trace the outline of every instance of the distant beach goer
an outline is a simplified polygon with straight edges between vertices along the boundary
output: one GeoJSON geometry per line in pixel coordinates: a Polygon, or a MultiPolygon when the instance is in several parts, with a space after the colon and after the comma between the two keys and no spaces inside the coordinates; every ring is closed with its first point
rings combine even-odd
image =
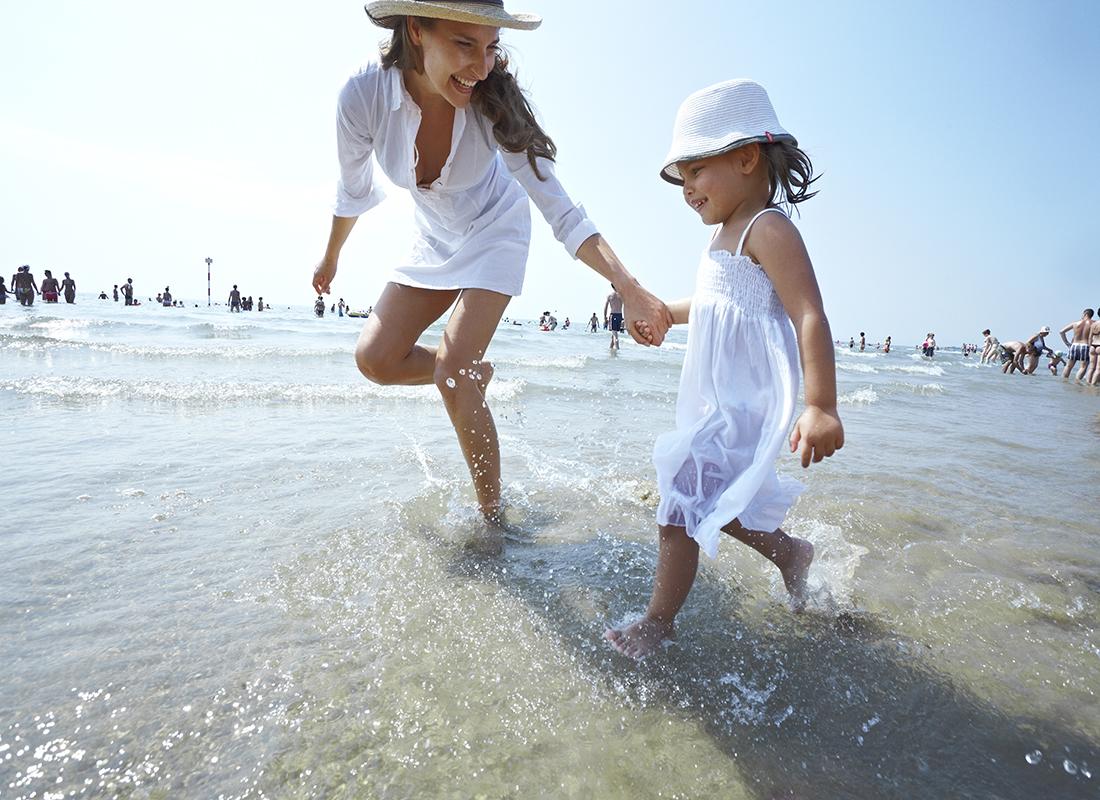
{"type": "Polygon", "coordinates": [[[1100,381],[1100,307],[1098,307],[1090,329],[1090,356],[1089,369],[1085,377],[1085,381],[1090,385],[1096,386],[1100,381]]]}
{"type": "Polygon", "coordinates": [[[1026,345],[1022,342],[1013,340],[1001,343],[999,356],[1002,366],[1002,372],[1005,374],[1012,374],[1018,369],[1022,369],[1022,359],[1026,349],[1026,345]]]}
{"type": "Polygon", "coordinates": [[[599,329],[599,319],[596,313],[594,312],[589,320],[587,332],[593,333],[597,333],[599,329]]]}
{"type": "Polygon", "coordinates": [[[534,29],[542,21],[532,15],[507,13],[501,0],[418,2],[414,0],[373,0],[365,5],[371,20],[393,33],[381,52],[381,62],[369,65],[349,80],[340,95],[336,125],[341,178],[327,250],[314,271],[313,286],[320,293],[329,293],[341,250],[358,217],[378,204],[383,194],[373,177],[372,154],[392,182],[410,192],[416,211],[416,239],[411,258],[393,273],[355,348],[357,366],[368,379],[383,385],[436,384],[448,412],[472,477],[480,509],[490,523],[501,518],[500,444],[484,392],[494,373],[484,356],[510,299],[521,292],[530,242],[530,200],[538,207],[567,252],[625,291],[631,315],[648,320],[653,344],[660,344],[669,323],[667,308],[638,285],[554,175],[556,147],[538,123],[499,46],[499,28],[534,29]],[[422,333],[454,305],[440,345],[417,344],[422,333]]]}
{"type": "Polygon", "coordinates": [[[53,277],[51,270],[44,270],[44,277],[41,286],[41,294],[44,303],[57,303],[59,299],[59,281],[53,277]]]}
{"type": "Polygon", "coordinates": [[[1094,313],[1092,308],[1087,308],[1082,311],[1082,316],[1079,320],[1068,323],[1059,331],[1059,335],[1067,347],[1068,355],[1068,361],[1062,378],[1067,379],[1077,362],[1081,363],[1076,379],[1080,381],[1084,378],[1088,370],[1090,355],[1090,335],[1093,322],[1094,313]],[[1072,342],[1066,335],[1071,329],[1073,333],[1072,342]]]}
{"type": "Polygon", "coordinates": [[[345,306],[343,298],[339,298],[338,311],[339,317],[343,317],[344,315],[345,306]]]}
{"type": "Polygon", "coordinates": [[[982,331],[984,338],[982,353],[980,359],[980,364],[988,364],[993,362],[993,359],[1000,356],[1000,344],[996,337],[992,335],[990,329],[986,329],[982,331]]]}
{"type": "Polygon", "coordinates": [[[930,332],[920,347],[923,355],[929,358],[933,358],[934,357],[937,346],[935,339],[935,334],[930,332]]]}
{"type": "Polygon", "coordinates": [[[114,302],[119,302],[119,286],[114,284],[113,289],[113,298],[114,302]]]}
{"type": "Polygon", "coordinates": [[[35,297],[39,292],[38,287],[30,270],[29,265],[22,265],[12,277],[12,289],[16,298],[22,306],[32,306],[34,302],[35,297]]]}
{"type": "Polygon", "coordinates": [[[134,305],[134,290],[132,278],[128,278],[126,282],[120,286],[124,300],[124,305],[129,306],[134,305]]]}
{"type": "Polygon", "coordinates": [[[98,299],[103,300],[108,300],[109,298],[105,291],[101,291],[99,295],[98,299]]]}
{"type": "Polygon", "coordinates": [[[805,374],[805,407],[788,441],[792,452],[800,446],[803,467],[831,455],[843,445],[843,428],[837,412],[835,353],[815,274],[799,232],[777,204],[795,205],[812,197],[813,168],[809,159],[779,124],[764,89],[751,81],[729,81],[695,93],[681,106],[662,177],[683,187],[684,199],[707,226],[722,226],[701,257],[693,298],[671,305],[675,323],[689,323],[689,343],[682,370],[674,431],[658,438],[653,452],[660,498],[657,514],[660,542],[653,592],[645,615],[630,626],[604,634],[617,650],[632,657],[645,656],[674,634],[674,620],[695,581],[700,547],[713,558],[724,533],[748,545],[778,567],[796,608],[805,602],[807,572],[814,556],[812,543],[787,535],[779,526],[802,487],[794,480],[777,476],[774,462],[787,438],[798,396],[800,354],[805,374]]]}
{"type": "Polygon", "coordinates": [[[230,307],[231,313],[240,313],[241,309],[241,295],[237,285],[233,285],[227,301],[230,307]]]}
{"type": "Polygon", "coordinates": [[[75,303],[76,289],[75,281],[71,278],[69,272],[64,272],[64,279],[61,283],[61,289],[67,304],[71,304],[75,303]]]}
{"type": "Polygon", "coordinates": [[[883,347],[883,353],[889,353],[892,345],[892,340],[891,336],[887,336],[884,342],[883,347]]]}
{"type": "Polygon", "coordinates": [[[855,345],[855,342],[854,337],[850,337],[849,346],[850,349],[854,349],[855,345]]]}
{"type": "Polygon", "coordinates": [[[167,307],[172,307],[174,303],[172,296],[170,292],[170,288],[166,286],[161,299],[162,306],[167,307]]]}
{"type": "Polygon", "coordinates": [[[315,302],[314,307],[315,315],[320,318],[324,316],[325,312],[325,303],[323,297],[319,295],[315,302]]]}
{"type": "Polygon", "coordinates": [[[861,332],[860,335],[859,348],[861,352],[864,352],[866,348],[866,336],[864,332],[861,332]]]}
{"type": "Polygon", "coordinates": [[[8,288],[5,283],[5,279],[2,277],[0,277],[0,304],[6,304],[7,300],[8,288]]]}
{"type": "Polygon", "coordinates": [[[261,312],[265,310],[265,305],[262,296],[258,298],[258,311],[262,311],[261,312]]]}
{"type": "Polygon", "coordinates": [[[611,336],[609,349],[616,350],[620,349],[619,334],[622,329],[624,304],[623,298],[612,283],[610,293],[605,300],[604,313],[609,320],[611,336]]]}
{"type": "Polygon", "coordinates": [[[1044,352],[1053,352],[1045,342],[1045,336],[1050,334],[1051,330],[1048,326],[1044,326],[1026,341],[1024,351],[1016,356],[1020,362],[1019,367],[1023,373],[1029,375],[1034,373],[1038,365],[1040,357],[1044,352]],[[1022,365],[1022,361],[1025,355],[1028,361],[1026,368],[1022,365]]]}
{"type": "Polygon", "coordinates": [[[1065,353],[1061,351],[1049,351],[1049,357],[1048,368],[1052,375],[1057,375],[1059,365],[1066,364],[1065,353]]]}

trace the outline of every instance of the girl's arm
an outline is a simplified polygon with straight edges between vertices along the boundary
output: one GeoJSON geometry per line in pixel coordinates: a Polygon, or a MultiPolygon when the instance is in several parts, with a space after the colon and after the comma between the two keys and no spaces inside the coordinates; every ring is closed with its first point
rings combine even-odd
{"type": "Polygon", "coordinates": [[[798,341],[804,377],[806,409],[796,423],[790,442],[792,452],[802,446],[801,462],[804,467],[833,455],[844,443],[843,428],[837,410],[835,355],[830,331],[819,289],[807,251],[798,230],[790,220],[778,214],[766,214],[754,223],[744,250],[765,270],[793,323],[798,341]]]}
{"type": "Polygon", "coordinates": [[[668,306],[672,319],[673,324],[684,324],[688,323],[693,298],[689,297],[668,303],[668,306]]]}
{"type": "Polygon", "coordinates": [[[330,234],[324,257],[315,267],[313,281],[314,290],[319,294],[326,294],[330,292],[330,285],[336,274],[339,257],[341,250],[357,221],[357,216],[347,217],[333,216],[330,234]]]}

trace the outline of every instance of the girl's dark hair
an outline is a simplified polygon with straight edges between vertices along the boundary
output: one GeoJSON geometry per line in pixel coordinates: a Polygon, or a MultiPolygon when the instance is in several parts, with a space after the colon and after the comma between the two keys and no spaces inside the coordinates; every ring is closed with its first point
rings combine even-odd
{"type": "MultiPolygon", "coordinates": [[[[557,151],[556,145],[539,124],[529,103],[515,76],[508,69],[509,64],[506,54],[499,52],[492,70],[486,78],[478,83],[472,98],[472,104],[492,125],[494,138],[504,151],[515,153],[526,153],[528,161],[539,180],[544,180],[535,160],[540,157],[554,162],[557,151]]],[[[393,29],[392,38],[381,47],[381,63],[384,68],[411,69],[420,74],[424,71],[423,56],[418,47],[412,43],[408,30],[407,17],[392,17],[377,21],[393,29]]],[[[417,18],[426,29],[436,24],[434,18],[417,18]]]]}
{"type": "Polygon", "coordinates": [[[784,205],[788,212],[794,206],[816,196],[817,191],[809,191],[810,187],[821,176],[814,176],[812,162],[808,155],[790,141],[762,142],[761,149],[768,168],[770,199],[770,205],[784,205]]]}

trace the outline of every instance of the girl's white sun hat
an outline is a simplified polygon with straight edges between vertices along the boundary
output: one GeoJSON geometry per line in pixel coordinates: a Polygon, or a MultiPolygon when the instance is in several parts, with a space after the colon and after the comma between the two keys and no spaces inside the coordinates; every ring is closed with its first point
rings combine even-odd
{"type": "Polygon", "coordinates": [[[755,81],[739,79],[722,82],[693,93],[680,106],[674,127],[672,144],[660,174],[664,180],[682,186],[684,182],[676,164],[680,162],[703,159],[725,153],[752,142],[788,141],[797,146],[797,140],[781,126],[765,89],[755,81]]]}
{"type": "Polygon", "coordinates": [[[464,2],[456,0],[375,0],[366,4],[364,8],[372,21],[384,27],[392,28],[397,18],[406,16],[425,17],[521,30],[533,30],[541,25],[542,19],[537,15],[526,13],[511,14],[504,9],[503,0],[468,0],[464,2]]]}

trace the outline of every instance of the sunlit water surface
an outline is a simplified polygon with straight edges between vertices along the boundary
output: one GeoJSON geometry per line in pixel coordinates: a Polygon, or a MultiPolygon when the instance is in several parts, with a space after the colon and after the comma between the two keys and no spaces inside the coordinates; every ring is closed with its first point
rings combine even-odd
{"type": "Polygon", "coordinates": [[[912,353],[838,353],[840,400],[849,443],[837,457],[804,473],[791,455],[779,467],[809,484],[787,523],[817,546],[811,611],[792,616],[775,570],[734,541],[704,567],[681,620],[679,642],[639,665],[613,653],[601,638],[606,625],[631,619],[646,605],[655,555],[653,439],[671,424],[685,332],[659,350],[607,351],[607,336],[502,324],[489,353],[498,370],[488,395],[501,436],[507,500],[519,529],[499,557],[484,555],[467,471],[435,387],[384,388],[360,378],[351,356],[360,321],[287,310],[248,314],[85,303],[74,307],[0,307],[0,407],[4,420],[5,489],[0,527],[0,797],[300,798],[709,797],[735,798],[1100,797],[1100,561],[1097,506],[1100,393],[1042,375],[1009,378],[949,351],[928,362],[912,353]]]}

